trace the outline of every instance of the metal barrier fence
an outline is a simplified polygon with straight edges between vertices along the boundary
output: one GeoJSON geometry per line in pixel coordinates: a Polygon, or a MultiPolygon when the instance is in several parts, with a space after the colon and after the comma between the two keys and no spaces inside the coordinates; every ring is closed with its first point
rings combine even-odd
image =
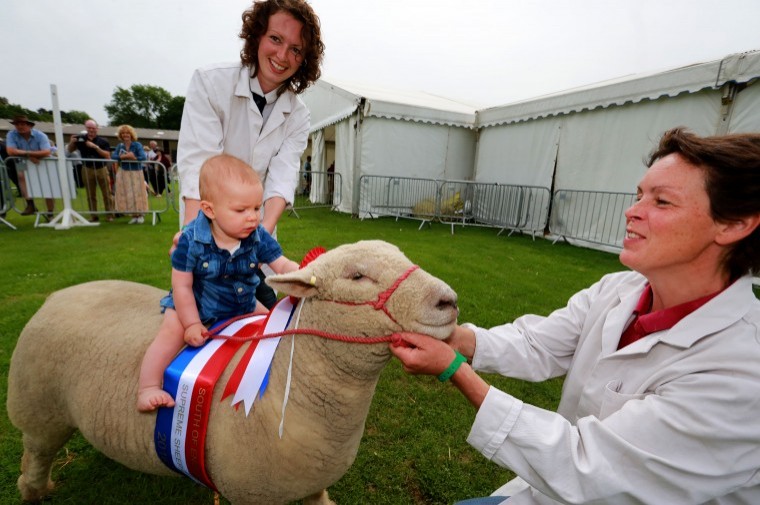
{"type": "Polygon", "coordinates": [[[313,208],[328,207],[332,209],[337,208],[342,202],[342,181],[341,174],[332,172],[322,171],[305,171],[301,170],[299,173],[299,183],[296,189],[294,201],[291,207],[287,210],[298,218],[298,211],[313,208]]]}
{"type": "Polygon", "coordinates": [[[572,190],[558,190],[554,192],[552,216],[550,224],[550,232],[558,237],[555,241],[562,239],[575,239],[597,244],[620,248],[625,234],[625,220],[624,211],[636,202],[636,195],[631,193],[572,190]]]}
{"type": "Polygon", "coordinates": [[[437,180],[417,178],[364,175],[360,177],[360,185],[359,212],[362,219],[367,216],[371,217],[390,216],[400,218],[416,219],[422,221],[421,227],[425,223],[437,218],[440,206],[439,199],[439,185],[437,180]]]}
{"type": "Polygon", "coordinates": [[[9,177],[5,163],[0,158],[0,224],[7,226],[16,231],[16,227],[5,219],[7,212],[10,211],[13,206],[13,195],[9,177]]]}
{"type": "Polygon", "coordinates": [[[361,176],[360,181],[360,217],[391,216],[397,218],[421,220],[420,228],[426,223],[436,221],[452,225],[452,234],[455,225],[468,226],[486,226],[500,229],[500,233],[505,230],[527,232],[533,235],[543,232],[548,222],[551,192],[546,188],[534,186],[522,186],[464,181],[452,181],[416,178],[379,176],[361,176]]]}
{"type": "MultiPolygon", "coordinates": [[[[118,169],[120,162],[101,158],[93,159],[67,158],[66,163],[67,184],[72,211],[97,222],[101,217],[110,220],[124,216],[150,216],[153,225],[160,219],[160,215],[169,209],[172,193],[166,169],[157,161],[130,162],[142,166],[135,171],[118,169]],[[120,205],[116,206],[117,184],[122,184],[122,188],[118,193],[120,205]],[[139,172],[139,180],[132,172],[139,172]],[[140,203],[134,208],[134,202],[140,203]]],[[[8,157],[5,163],[13,163],[18,177],[17,187],[19,196],[13,199],[12,208],[23,215],[34,213],[35,217],[35,227],[39,226],[42,218],[50,220],[53,213],[61,208],[60,200],[64,194],[64,185],[58,174],[58,159],[54,157],[44,158],[36,164],[24,157],[8,157]],[[21,207],[28,196],[34,202],[32,207],[21,207]]]]}
{"type": "Polygon", "coordinates": [[[534,238],[537,233],[542,234],[548,222],[550,205],[550,192],[548,188],[533,186],[524,186],[462,181],[443,181],[440,191],[440,221],[452,225],[473,226],[471,225],[499,228],[499,233],[510,229],[510,234],[516,231],[530,233],[534,238]]]}

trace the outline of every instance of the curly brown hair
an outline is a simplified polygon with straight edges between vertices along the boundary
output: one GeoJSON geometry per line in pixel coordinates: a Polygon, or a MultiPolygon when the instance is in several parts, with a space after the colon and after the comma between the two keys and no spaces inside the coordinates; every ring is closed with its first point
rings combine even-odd
{"type": "MultiPolygon", "coordinates": [[[[709,198],[711,215],[718,222],[730,222],[753,216],[760,215],[760,134],[752,133],[738,133],[726,135],[701,137],[683,127],[678,127],[665,132],[655,150],[650,154],[647,164],[650,168],[657,160],[670,154],[677,153],[693,165],[703,170],[706,181],[705,188],[709,198]]],[[[746,237],[733,245],[724,259],[724,264],[733,280],[748,273],[760,274],[760,226],[746,237]]]]}
{"type": "Polygon", "coordinates": [[[243,24],[239,37],[245,41],[244,46],[240,54],[242,63],[253,69],[252,77],[256,76],[258,71],[257,56],[260,38],[267,32],[269,18],[274,14],[280,11],[285,11],[303,24],[302,35],[304,46],[302,50],[303,60],[298,70],[278,90],[279,95],[288,88],[298,95],[321,76],[320,69],[324,52],[324,45],[321,39],[320,20],[308,3],[303,0],[260,0],[254,2],[251,8],[247,9],[242,16],[243,24]]]}

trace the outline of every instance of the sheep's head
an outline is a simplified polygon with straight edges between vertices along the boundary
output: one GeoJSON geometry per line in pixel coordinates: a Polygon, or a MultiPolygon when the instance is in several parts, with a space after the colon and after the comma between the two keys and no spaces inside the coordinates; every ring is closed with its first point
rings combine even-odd
{"type": "Polygon", "coordinates": [[[360,336],[379,336],[401,331],[424,333],[440,339],[448,337],[455,326],[458,313],[456,293],[445,283],[413,265],[396,246],[382,241],[363,241],[338,247],[320,256],[300,270],[286,274],[270,276],[265,281],[278,291],[324,305],[329,316],[319,321],[324,330],[360,336]]]}

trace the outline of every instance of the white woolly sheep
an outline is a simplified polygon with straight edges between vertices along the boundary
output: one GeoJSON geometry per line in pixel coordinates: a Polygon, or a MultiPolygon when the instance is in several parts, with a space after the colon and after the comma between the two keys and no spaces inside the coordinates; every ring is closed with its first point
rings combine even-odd
{"type": "MultiPolygon", "coordinates": [[[[10,420],[23,432],[24,452],[18,486],[24,500],[39,500],[52,490],[51,467],[55,455],[76,429],[97,449],[131,469],[158,475],[178,475],[161,463],[154,449],[153,437],[156,415],[136,412],[134,405],[140,361],[162,318],[157,307],[163,290],[126,281],[98,281],[75,286],[52,294],[24,329],[11,359],[7,403],[10,420]]],[[[362,345],[327,340],[312,336],[298,335],[282,339],[274,358],[267,394],[257,401],[248,417],[225,402],[213,401],[206,443],[206,467],[220,493],[234,504],[277,504],[305,498],[305,503],[329,504],[326,488],[341,478],[355,459],[378,376],[391,357],[386,343],[362,345]],[[296,339],[291,384],[282,440],[278,435],[292,337],[296,339]]],[[[330,301],[373,301],[413,265],[394,245],[379,241],[366,241],[335,248],[297,272],[270,277],[267,282],[281,292],[305,298],[298,327],[359,336],[382,336],[403,330],[426,333],[443,339],[451,333],[457,317],[456,295],[445,283],[419,269],[409,275],[386,302],[388,314],[369,305],[345,305],[330,301]]],[[[217,384],[214,398],[218,398],[243,350],[239,351],[217,384]]]]}

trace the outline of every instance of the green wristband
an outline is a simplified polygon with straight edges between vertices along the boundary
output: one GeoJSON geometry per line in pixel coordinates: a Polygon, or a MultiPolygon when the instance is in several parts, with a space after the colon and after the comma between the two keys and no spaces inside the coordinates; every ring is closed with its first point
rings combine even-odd
{"type": "Polygon", "coordinates": [[[454,359],[448,367],[437,377],[440,382],[444,382],[448,380],[454,375],[461,365],[463,363],[467,361],[467,358],[457,351],[455,351],[456,354],[454,359]]]}

